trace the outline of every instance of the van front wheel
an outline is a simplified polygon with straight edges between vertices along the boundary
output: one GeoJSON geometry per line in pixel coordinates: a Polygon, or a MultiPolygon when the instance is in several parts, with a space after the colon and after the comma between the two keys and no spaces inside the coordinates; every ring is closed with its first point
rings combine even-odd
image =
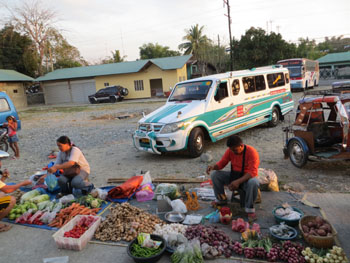
{"type": "Polygon", "coordinates": [[[188,146],[189,153],[190,157],[194,158],[198,157],[203,153],[204,147],[204,136],[203,132],[200,127],[199,129],[198,127],[192,130],[189,137],[188,146]]]}
{"type": "Polygon", "coordinates": [[[274,127],[278,125],[280,118],[280,113],[277,107],[273,107],[271,115],[271,119],[268,123],[270,127],[274,127]]]}

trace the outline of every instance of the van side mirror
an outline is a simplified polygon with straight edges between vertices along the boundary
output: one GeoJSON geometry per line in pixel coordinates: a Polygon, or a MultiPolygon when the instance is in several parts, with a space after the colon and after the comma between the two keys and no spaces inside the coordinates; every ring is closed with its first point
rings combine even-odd
{"type": "Polygon", "coordinates": [[[173,88],[174,87],[170,87],[169,90],[171,91],[173,88]]]}

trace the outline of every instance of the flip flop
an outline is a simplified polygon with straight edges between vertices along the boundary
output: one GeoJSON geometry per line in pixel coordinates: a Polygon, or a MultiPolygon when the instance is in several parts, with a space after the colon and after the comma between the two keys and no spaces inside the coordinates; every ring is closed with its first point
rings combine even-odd
{"type": "Polygon", "coordinates": [[[0,232],[5,232],[11,229],[13,227],[10,225],[6,224],[2,224],[2,227],[0,224],[0,232]]]}

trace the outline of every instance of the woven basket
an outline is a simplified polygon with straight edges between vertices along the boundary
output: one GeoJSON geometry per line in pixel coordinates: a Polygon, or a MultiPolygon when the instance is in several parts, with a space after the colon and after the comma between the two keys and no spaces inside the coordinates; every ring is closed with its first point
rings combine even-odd
{"type": "Polygon", "coordinates": [[[312,246],[318,248],[331,248],[334,243],[334,239],[337,234],[337,233],[333,226],[327,220],[323,219],[326,223],[330,225],[332,230],[332,236],[325,236],[327,237],[310,235],[306,237],[304,232],[302,228],[302,225],[304,225],[313,220],[317,217],[315,216],[303,216],[299,222],[299,228],[303,236],[305,241],[312,246]]]}

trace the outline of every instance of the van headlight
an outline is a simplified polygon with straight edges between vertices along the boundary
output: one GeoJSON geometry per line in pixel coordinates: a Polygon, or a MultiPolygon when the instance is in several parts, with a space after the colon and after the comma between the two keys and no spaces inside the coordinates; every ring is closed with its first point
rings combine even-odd
{"type": "Polygon", "coordinates": [[[182,122],[178,122],[174,123],[166,124],[162,129],[160,133],[163,134],[172,133],[177,131],[183,127],[184,125],[184,123],[182,122]]]}

